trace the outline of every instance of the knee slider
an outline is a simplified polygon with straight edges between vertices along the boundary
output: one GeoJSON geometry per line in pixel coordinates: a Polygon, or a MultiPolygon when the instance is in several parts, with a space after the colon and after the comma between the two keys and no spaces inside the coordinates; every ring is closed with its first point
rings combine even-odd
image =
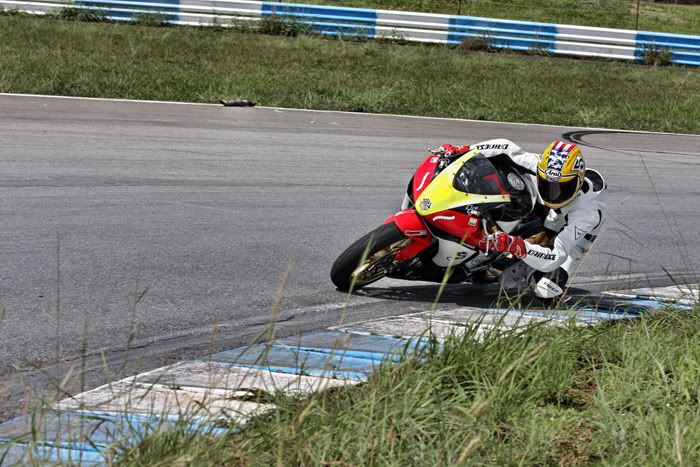
{"type": "Polygon", "coordinates": [[[568,274],[562,269],[560,268],[552,273],[546,274],[539,272],[533,274],[530,279],[530,284],[533,291],[537,297],[544,298],[553,298],[561,296],[564,292],[564,288],[568,279],[568,274]]]}

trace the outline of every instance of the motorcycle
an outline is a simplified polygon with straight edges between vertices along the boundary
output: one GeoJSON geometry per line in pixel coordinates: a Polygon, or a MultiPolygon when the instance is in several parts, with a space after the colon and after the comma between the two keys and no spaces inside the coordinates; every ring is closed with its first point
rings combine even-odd
{"type": "Polygon", "coordinates": [[[489,253],[488,235],[499,230],[526,238],[542,235],[543,229],[540,219],[528,220],[536,199],[536,182],[533,176],[515,165],[507,155],[486,158],[477,148],[460,155],[453,156],[433,151],[418,168],[409,182],[400,211],[387,219],[384,223],[349,246],[336,260],[331,269],[330,278],[337,288],[344,291],[358,289],[385,277],[443,283],[494,282],[501,270],[517,261],[510,256],[500,253],[489,253]]]}

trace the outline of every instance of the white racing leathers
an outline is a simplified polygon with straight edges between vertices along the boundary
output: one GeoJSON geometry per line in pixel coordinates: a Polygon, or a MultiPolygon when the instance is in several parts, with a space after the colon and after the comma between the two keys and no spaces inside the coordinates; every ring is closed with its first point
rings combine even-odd
{"type": "MultiPolygon", "coordinates": [[[[576,269],[579,261],[587,253],[596,237],[605,214],[606,206],[602,196],[607,187],[605,182],[599,172],[588,169],[583,184],[576,197],[571,203],[559,209],[549,209],[543,224],[550,234],[550,240],[547,246],[535,245],[526,241],[527,256],[519,264],[504,271],[500,279],[503,288],[513,288],[520,285],[524,281],[530,285],[537,296],[544,298],[551,298],[561,295],[567,279],[576,269]]],[[[496,139],[479,143],[469,148],[478,147],[487,158],[506,153],[518,165],[536,177],[537,165],[540,158],[539,154],[525,152],[517,145],[507,139],[496,139]]],[[[543,203],[538,194],[538,204],[543,203]]]]}

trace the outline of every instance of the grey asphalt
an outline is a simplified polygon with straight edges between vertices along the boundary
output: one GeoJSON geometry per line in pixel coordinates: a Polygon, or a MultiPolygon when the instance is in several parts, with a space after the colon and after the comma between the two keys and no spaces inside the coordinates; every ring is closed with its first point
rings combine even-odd
{"type": "MultiPolygon", "coordinates": [[[[538,152],[551,141],[577,129],[561,127],[258,108],[126,102],[0,95],[0,335],[0,419],[19,412],[28,386],[41,392],[69,373],[67,392],[95,386],[121,375],[247,343],[264,331],[274,315],[276,333],[288,335],[348,321],[428,309],[435,291],[431,286],[410,287],[397,281],[379,282],[368,295],[349,297],[333,289],[327,274],[334,259],[348,244],[375,227],[397,209],[408,179],[429,149],[445,142],[466,143],[499,137],[511,138],[525,149],[538,152]]],[[[575,280],[593,290],[614,285],[668,283],[667,272],[680,280],[697,282],[700,202],[700,136],[586,131],[582,138],[589,167],[599,169],[609,180],[609,220],[575,280]]],[[[479,300],[479,288],[460,286],[451,288],[439,306],[467,305],[479,300]]]]}

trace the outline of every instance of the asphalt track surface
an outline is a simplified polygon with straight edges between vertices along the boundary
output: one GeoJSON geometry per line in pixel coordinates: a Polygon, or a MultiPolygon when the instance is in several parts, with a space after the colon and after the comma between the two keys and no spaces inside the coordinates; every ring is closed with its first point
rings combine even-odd
{"type": "MultiPolygon", "coordinates": [[[[65,392],[77,392],[130,373],[248,343],[274,325],[276,335],[290,335],[340,323],[429,309],[436,293],[435,286],[383,280],[363,294],[350,297],[334,289],[327,275],[333,261],[344,248],[397,210],[408,180],[429,149],[446,142],[466,143],[505,136],[532,152],[565,135],[582,143],[589,167],[602,171],[609,183],[609,219],[574,281],[590,290],[634,284],[662,285],[674,280],[698,282],[700,194],[700,136],[617,132],[563,127],[262,108],[248,108],[0,95],[0,372],[0,420],[20,412],[27,388],[54,395],[57,382],[66,378],[65,392]]],[[[450,287],[438,306],[483,304],[482,289],[467,285],[450,287]]]]}

